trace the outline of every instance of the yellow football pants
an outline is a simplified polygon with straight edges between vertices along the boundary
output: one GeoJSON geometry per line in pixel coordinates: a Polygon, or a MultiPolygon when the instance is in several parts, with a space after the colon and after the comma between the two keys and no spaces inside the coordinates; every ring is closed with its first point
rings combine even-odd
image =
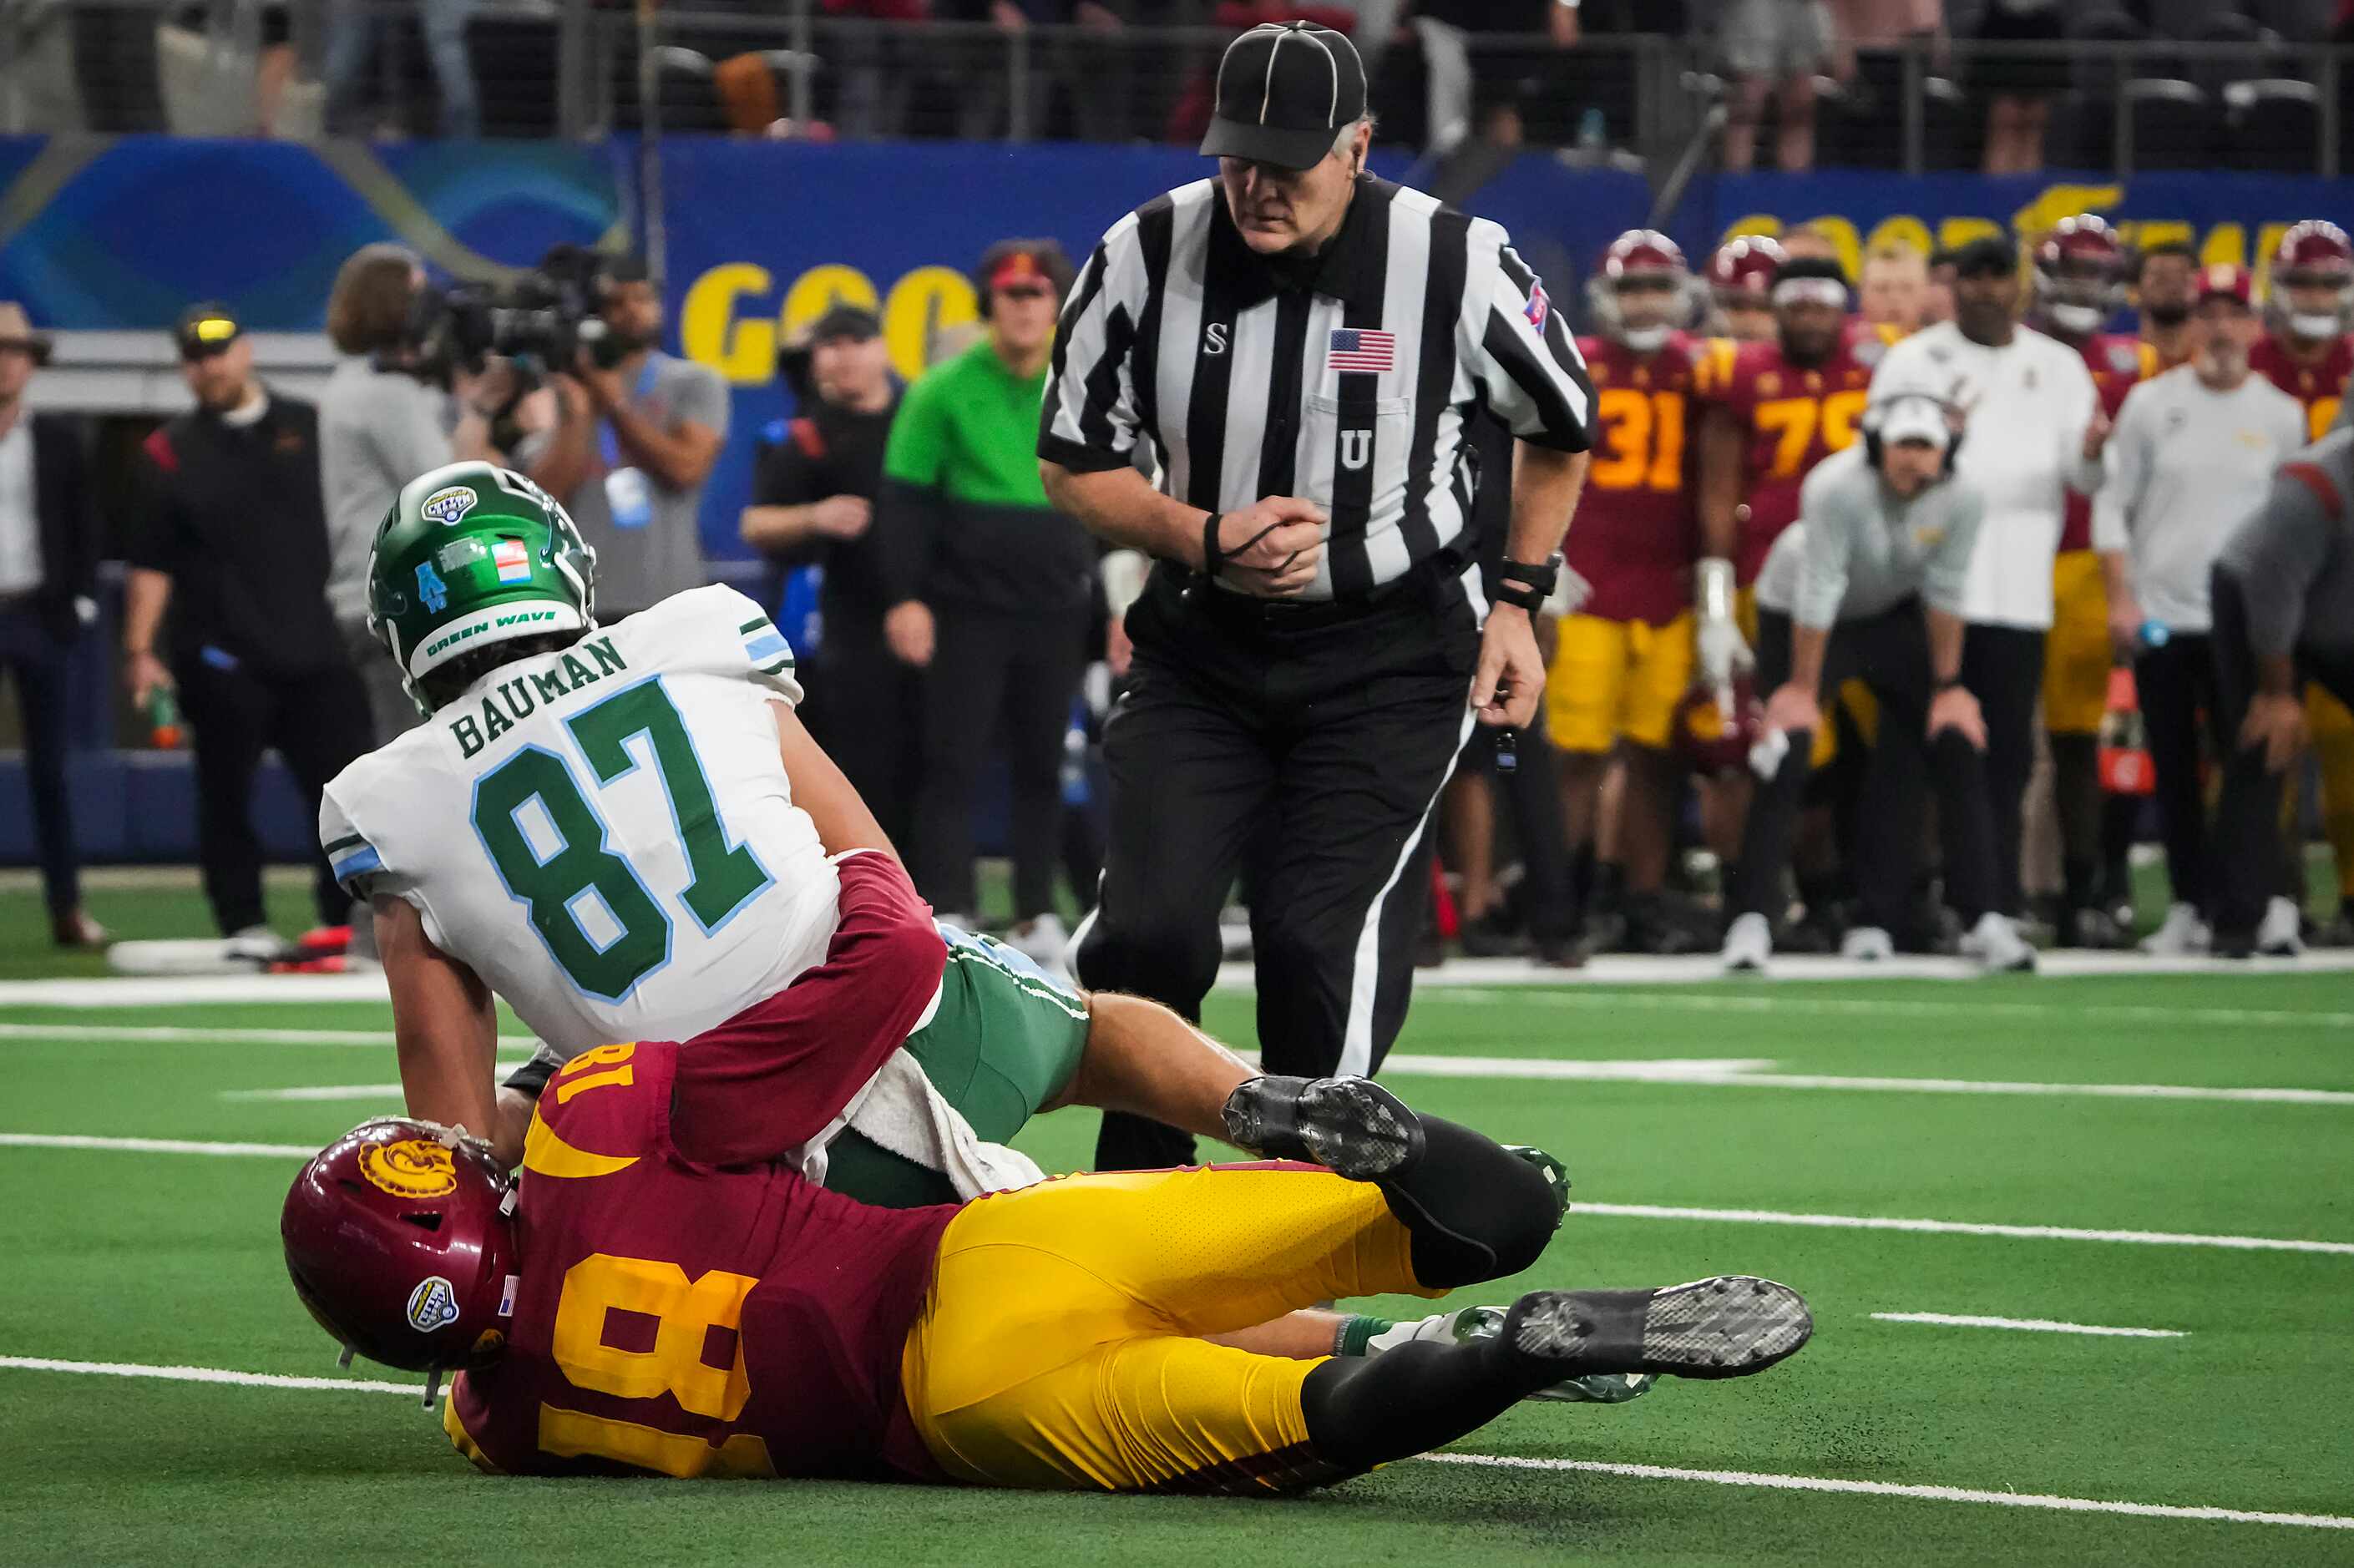
{"type": "Polygon", "coordinates": [[[1394,1291],[1436,1298],[1412,1277],[1409,1236],[1376,1188],[1304,1166],[1251,1165],[1065,1177],[970,1203],[943,1234],[936,1278],[902,1359],[906,1400],[929,1451],[950,1475],[971,1483],[1032,1489],[1269,1492],[1320,1484],[1341,1474],[1310,1451],[1300,1388],[1321,1361],[1258,1356],[1193,1337],[1238,1330],[1324,1300],[1394,1291]]]}
{"type": "Polygon", "coordinates": [[[2334,850],[2340,896],[2354,898],[2354,713],[2317,683],[2308,683],[2306,698],[2307,721],[2320,783],[2322,822],[2326,836],[2334,850]]]}

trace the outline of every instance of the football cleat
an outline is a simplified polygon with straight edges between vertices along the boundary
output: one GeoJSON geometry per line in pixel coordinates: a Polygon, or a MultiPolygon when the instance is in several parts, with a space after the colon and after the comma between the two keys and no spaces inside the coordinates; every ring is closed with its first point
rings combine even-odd
{"type": "Polygon", "coordinates": [[[1728,927],[1721,956],[1723,966],[1730,973],[1764,973],[1772,951],[1772,938],[1770,926],[1763,913],[1751,912],[1739,915],[1728,927]]]}
{"type": "Polygon", "coordinates": [[[1894,956],[1893,943],[1887,930],[1880,927],[1856,926],[1845,932],[1841,939],[1840,950],[1841,959],[1857,961],[1875,962],[1888,960],[1894,956]]]}
{"type": "Polygon", "coordinates": [[[1796,1352],[1811,1336],[1814,1323],[1802,1298],[1788,1287],[1754,1277],[1723,1276],[1659,1289],[1536,1291],[1521,1298],[1507,1312],[1497,1337],[1522,1357],[1560,1368],[1564,1377],[1644,1373],[1710,1379],[1743,1376],[1760,1372],[1796,1352]]]}
{"type": "MultiPolygon", "coordinates": [[[[1647,1393],[1657,1383],[1657,1373],[1638,1372],[1596,1372],[1568,1378],[1524,1396],[1529,1401],[1613,1404],[1627,1403],[1647,1393]]],[[[1490,1306],[1472,1306],[1426,1320],[1440,1331],[1415,1335],[1418,1339],[1446,1339],[1463,1344],[1499,1338],[1507,1316],[1507,1308],[1490,1306]]]]}
{"type": "Polygon", "coordinates": [[[2285,896],[2277,895],[2269,899],[2254,937],[2256,954],[2266,957],[2291,958],[2303,956],[2304,948],[2300,912],[2296,903],[2285,896]]]}
{"type": "Polygon", "coordinates": [[[2187,903],[2172,904],[2161,926],[2140,944],[2140,950],[2146,955],[2162,957],[2183,957],[2207,952],[2212,943],[2212,933],[2194,905],[2187,903]]]}
{"type": "Polygon", "coordinates": [[[1260,1075],[1235,1087],[1221,1113],[1228,1140],[1245,1150],[1273,1158],[1310,1160],[1351,1180],[1375,1181],[1397,1173],[1419,1159],[1427,1140],[1417,1117],[1396,1097],[1365,1077],[1345,1076],[1310,1080],[1299,1076],[1260,1075]]]}
{"type": "Polygon", "coordinates": [[[1545,1150],[1531,1146],[1503,1146],[1505,1152],[1535,1168],[1544,1179],[1554,1198],[1557,1219],[1565,1217],[1570,1202],[1571,1181],[1564,1163],[1545,1150]]]}
{"type": "Polygon", "coordinates": [[[2036,949],[2020,936],[2009,916],[1989,910],[1959,939],[1958,949],[1961,955],[1975,961],[1985,973],[2033,972],[2037,964],[2036,949]]]}

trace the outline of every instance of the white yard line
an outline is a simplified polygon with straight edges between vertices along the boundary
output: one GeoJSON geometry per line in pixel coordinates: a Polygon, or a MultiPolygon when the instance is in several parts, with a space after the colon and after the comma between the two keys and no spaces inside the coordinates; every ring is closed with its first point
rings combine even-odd
{"type": "Polygon", "coordinates": [[[1874,1496],[2061,1511],[2110,1514],[2192,1521],[2279,1525],[2327,1530],[2354,1530],[2354,1517],[2250,1510],[2214,1507],[2142,1503],[1946,1487],[1564,1459],[1550,1459],[1442,1452],[1421,1456],[1428,1461],[1507,1468],[1586,1473],[1640,1479],[1679,1481],[1797,1491],[1874,1496]]]}
{"type": "Polygon", "coordinates": [[[1597,1216],[1991,1236],[2036,1240],[2061,1240],[2354,1255],[2354,1243],[2130,1230],[2116,1230],[1905,1218],[1632,1204],[1572,1202],[1571,1211],[1597,1216]]]}
{"type": "Polygon", "coordinates": [[[2090,1325],[2047,1319],[2022,1319],[1992,1316],[1944,1314],[1925,1312],[1876,1312],[1870,1315],[1875,1321],[1991,1329],[2094,1336],[2162,1339],[2189,1337],[2185,1331],[2147,1328],[2090,1325]]]}
{"type": "MultiPolygon", "coordinates": [[[[1443,1452],[1421,1456],[1429,1462],[1538,1471],[1586,1473],[1636,1479],[1676,1481],[1776,1489],[1992,1505],[2057,1511],[2103,1513],[2190,1521],[2279,1525],[2317,1529],[2354,1530],[2354,1517],[2276,1512],[2204,1506],[2154,1504],[1814,1477],[1443,1452]]],[[[0,1355],[0,1369],[312,1391],[385,1393],[417,1397],[421,1392],[418,1385],[375,1381],[289,1376],[189,1366],[161,1366],[0,1355]]]]}
{"type": "Polygon", "coordinates": [[[369,1380],[310,1377],[259,1373],[194,1366],[99,1362],[0,1355],[0,1369],[5,1369],[288,1389],[388,1393],[419,1398],[423,1385],[369,1380]]]}
{"type": "MultiPolygon", "coordinates": [[[[0,981],[0,1006],[101,1007],[384,1001],[387,991],[381,973],[338,975],[142,977],[0,981]]],[[[1442,969],[1416,974],[1417,993],[1490,988],[1575,991],[1587,987],[1723,980],[1715,954],[1679,957],[1606,956],[1574,972],[1538,967],[1522,959],[1452,959],[1442,969]]],[[[2040,980],[2194,974],[2264,979],[2288,974],[2354,971],[2354,948],[2312,950],[2299,959],[2237,962],[2202,958],[2155,959],[2134,953],[2055,952],[2041,955],[2040,980]]],[[[1741,1004],[1812,1005],[1808,1000],[1774,995],[1786,981],[1922,979],[1956,981],[1978,979],[1973,968],[1961,959],[1925,957],[1866,963],[1829,957],[1795,956],[1776,959],[1773,977],[1749,982],[1763,995],[1705,999],[1741,1004]]],[[[2243,1022],[2288,1021],[2354,1027],[2354,1013],[2192,1009],[2188,1016],[2243,1022]]],[[[1216,984],[1223,990],[1252,990],[1255,970],[1244,962],[1222,965],[1216,984]]],[[[1974,1012],[1988,1006],[2029,1006],[2065,1014],[2066,1005],[1972,1001],[1936,1004],[1860,1003],[1871,1007],[1928,1005],[1974,1012]]],[[[2142,1009],[2152,1020],[2187,1016],[2181,1009],[2142,1009]]]]}
{"type": "MultiPolygon", "coordinates": [[[[395,1037],[389,1031],[329,1030],[254,1027],[35,1023],[0,1022],[0,1040],[148,1044],[258,1044],[392,1048],[395,1037]]],[[[533,1035],[501,1035],[496,1043],[515,1049],[535,1049],[540,1042],[533,1035]]]]}
{"type": "MultiPolygon", "coordinates": [[[[2069,1227],[1692,1207],[1575,1202],[1572,1211],[1598,1216],[1998,1236],[2023,1239],[2067,1240],[2354,1255],[2354,1243],[2281,1238],[2069,1227]]],[[[299,1145],[0,1132],[0,1147],[306,1159],[316,1148],[299,1145]]]]}
{"type": "Polygon", "coordinates": [[[2354,1028],[2354,1011],[2217,1008],[2069,1001],[2062,994],[2050,1001],[2025,1001],[1989,997],[1948,1000],[1857,999],[1765,991],[1742,995],[1664,988],[1643,991],[1586,991],[1572,986],[1547,990],[1507,986],[1495,989],[1467,987],[1434,991],[1429,1001],[1471,1004],[1534,1005],[1593,1011],[1675,1011],[1744,1014],[1810,1014],[1822,1016],[1983,1020],[1992,1018],[2062,1022],[2100,1021],[2181,1027],[2274,1026],[2333,1029],[2354,1028]]]}
{"type": "Polygon", "coordinates": [[[319,1146],[291,1144],[0,1132],[0,1147],[237,1157],[258,1157],[307,1159],[319,1151],[319,1146]]]}
{"type": "Polygon", "coordinates": [[[1714,1064],[1702,1060],[1669,1058],[1655,1062],[1591,1062],[1568,1059],[1393,1054],[1382,1065],[1384,1075],[1521,1079],[1652,1082],[1698,1086],[1767,1087],[1783,1089],[1999,1096],[2105,1097],[2354,1106],[2354,1091],[2274,1087],[2242,1087],[2133,1084],[2094,1084],[1782,1074],[1751,1070],[1773,1065],[1770,1061],[1714,1064]]]}

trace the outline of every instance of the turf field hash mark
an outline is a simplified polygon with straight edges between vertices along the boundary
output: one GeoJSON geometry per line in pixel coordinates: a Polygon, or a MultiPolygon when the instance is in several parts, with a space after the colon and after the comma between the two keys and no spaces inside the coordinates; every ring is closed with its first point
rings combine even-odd
{"type": "Polygon", "coordinates": [[[1877,1321],[2073,1334],[2077,1335],[2161,1339],[2188,1337],[2186,1331],[2145,1328],[2089,1325],[2046,1319],[2022,1319],[1994,1316],[1959,1315],[1922,1312],[1876,1312],[1869,1315],[1877,1321]]]}
{"type": "Polygon", "coordinates": [[[2354,1028],[2354,1012],[2165,1006],[2119,1003],[2024,1002],[1996,1000],[1935,1001],[1794,996],[1775,992],[1744,995],[1693,991],[1670,986],[1639,991],[1589,989],[1573,984],[1548,989],[1511,987],[1497,990],[1435,985],[1418,980],[1416,997],[1470,1003],[1636,1010],[1967,1020],[1997,1017],[2075,1022],[2090,1019],[2148,1025],[2354,1028]]]}
{"type": "Polygon", "coordinates": [[[233,1385],[322,1391],[381,1392],[417,1397],[420,1390],[414,1384],[369,1380],[292,1376],[192,1366],[99,1362],[0,1355],[0,1368],[18,1370],[233,1385]]]}
{"type": "MultiPolygon", "coordinates": [[[[101,1024],[0,1023],[0,1041],[19,1040],[47,1043],[69,1042],[149,1044],[305,1044],[391,1048],[396,1036],[389,1031],[101,1024]]],[[[513,1048],[535,1048],[539,1043],[535,1035],[501,1035],[497,1044],[513,1048]]]]}
{"type": "Polygon", "coordinates": [[[1987,1096],[2139,1098],[2173,1100],[2354,1106],[2354,1091],[2299,1088],[2126,1084],[2051,1083],[1918,1077],[1777,1074],[1761,1071],[1776,1065],[1770,1060],[1712,1062],[1691,1058],[1630,1063],[1549,1058],[1392,1054],[1381,1069],[1386,1075],[1670,1083],[1693,1086],[1987,1096]]]}

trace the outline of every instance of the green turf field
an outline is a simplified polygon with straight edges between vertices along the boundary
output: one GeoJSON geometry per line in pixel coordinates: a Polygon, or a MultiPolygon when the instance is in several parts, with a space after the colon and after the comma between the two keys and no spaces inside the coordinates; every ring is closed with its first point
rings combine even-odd
{"type": "MultiPolygon", "coordinates": [[[[1628,1407],[1526,1406],[1457,1446],[1520,1465],[1412,1462],[1299,1501],[1106,1499],[786,1483],[524,1482],[475,1476],[408,1394],[0,1370],[0,1561],[331,1563],[388,1552],[450,1562],[1062,1563],[2354,1563],[2354,1529],[1991,1505],[1951,1497],[1788,1489],[1787,1478],[2354,1520],[2354,975],[2274,973],[2218,977],[1422,991],[1391,1083],[1421,1107],[1563,1154],[1585,1203],[1531,1275],[1479,1293],[1500,1301],[1526,1285],[1663,1284],[1720,1270],[1767,1273],[1808,1293],[1819,1328],[1808,1350],[1744,1383],[1669,1383],[1628,1407]],[[1880,1321],[1873,1313],[1978,1315],[2174,1331],[2180,1338],[2105,1337],[1880,1321]],[[1851,1226],[1872,1217],[2195,1237],[2188,1244],[1851,1226]],[[2337,1091],[2333,1098],[1984,1091],[1991,1084],[2337,1091]],[[1629,1081],[1637,1064],[1666,1058],[1747,1082],[1629,1081]],[[1842,1084],[1836,1079],[1951,1079],[1945,1093],[1842,1084]],[[2336,1251],[2251,1247],[2249,1240],[2338,1243],[2336,1251]],[[1718,1476],[1608,1473],[1613,1464],[1718,1476]]],[[[0,1145],[7,1285],[0,1293],[0,1357],[378,1380],[364,1362],[345,1374],[286,1286],[274,1234],[291,1157],[0,1145]]],[[[397,1102],[381,1004],[0,1009],[0,1133],[312,1145],[397,1102]],[[265,1097],[352,1085],[351,1098],[265,1097]]],[[[1072,1112],[1035,1125],[1023,1141],[1049,1169],[1077,1165],[1092,1146],[1092,1118],[1072,1112]]],[[[1221,992],[1207,1022],[1246,1040],[1247,997],[1221,992]]]]}

